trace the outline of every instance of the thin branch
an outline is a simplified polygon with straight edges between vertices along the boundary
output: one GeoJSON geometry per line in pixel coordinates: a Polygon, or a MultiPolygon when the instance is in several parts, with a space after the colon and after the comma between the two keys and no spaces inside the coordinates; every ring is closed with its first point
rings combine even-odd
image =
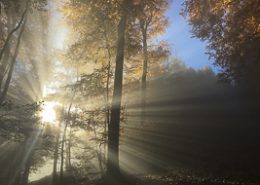
{"type": "Polygon", "coordinates": [[[19,22],[15,28],[9,33],[5,42],[3,48],[0,53],[0,62],[3,56],[3,54],[5,51],[13,34],[19,29],[24,21],[26,13],[27,13],[28,7],[27,5],[26,8],[27,9],[25,9],[19,22]]]}

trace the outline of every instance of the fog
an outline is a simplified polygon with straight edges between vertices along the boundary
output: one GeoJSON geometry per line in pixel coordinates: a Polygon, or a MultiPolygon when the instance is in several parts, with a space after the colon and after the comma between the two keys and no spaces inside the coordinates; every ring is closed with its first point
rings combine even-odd
{"type": "Polygon", "coordinates": [[[242,87],[228,85],[219,82],[214,73],[210,68],[205,68],[200,70],[196,70],[185,67],[183,64],[176,62],[173,69],[178,69],[162,76],[149,82],[147,96],[147,101],[144,125],[140,125],[140,112],[136,109],[141,109],[138,100],[132,101],[140,92],[130,95],[125,99],[132,100],[126,103],[128,108],[127,115],[127,120],[124,126],[125,130],[122,137],[122,158],[132,158],[127,160],[124,167],[130,171],[135,173],[138,171],[130,169],[139,169],[140,174],[149,171],[158,171],[177,168],[188,168],[199,171],[217,172],[223,175],[229,172],[241,172],[248,173],[249,176],[257,176],[257,171],[259,171],[259,151],[260,137],[257,130],[259,130],[259,102],[254,102],[242,87]],[[146,162],[141,162],[144,158],[146,162]]]}

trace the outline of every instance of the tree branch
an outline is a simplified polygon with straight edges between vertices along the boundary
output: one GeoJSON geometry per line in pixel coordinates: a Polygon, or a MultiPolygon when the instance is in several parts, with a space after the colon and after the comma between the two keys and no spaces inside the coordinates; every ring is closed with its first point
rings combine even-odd
{"type": "Polygon", "coordinates": [[[24,11],[20,20],[14,29],[9,33],[5,42],[3,48],[0,52],[0,62],[3,56],[3,54],[5,51],[13,34],[19,29],[24,21],[26,13],[27,13],[28,7],[26,4],[26,9],[24,11]]]}

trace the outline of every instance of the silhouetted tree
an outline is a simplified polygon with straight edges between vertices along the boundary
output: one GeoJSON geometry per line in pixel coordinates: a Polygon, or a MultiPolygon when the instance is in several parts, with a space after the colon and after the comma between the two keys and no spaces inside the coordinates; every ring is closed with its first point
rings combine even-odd
{"type": "Polygon", "coordinates": [[[116,60],[114,84],[114,88],[112,101],[111,114],[110,123],[108,129],[108,151],[107,176],[109,177],[116,178],[119,173],[120,173],[119,164],[119,153],[120,119],[121,102],[122,94],[122,88],[124,57],[125,36],[125,32],[127,20],[128,15],[131,10],[131,2],[128,0],[124,0],[122,5],[121,6],[122,8],[120,12],[121,12],[120,21],[118,26],[117,35],[118,33],[117,44],[117,51],[116,60]]]}

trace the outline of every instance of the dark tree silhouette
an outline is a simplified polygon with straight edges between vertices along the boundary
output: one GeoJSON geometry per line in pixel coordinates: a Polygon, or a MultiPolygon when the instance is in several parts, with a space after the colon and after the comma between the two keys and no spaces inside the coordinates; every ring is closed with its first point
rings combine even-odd
{"type": "Polygon", "coordinates": [[[122,13],[118,27],[117,49],[116,62],[115,72],[114,89],[112,101],[111,113],[111,117],[108,128],[108,153],[107,172],[107,176],[110,177],[116,177],[119,173],[120,175],[119,162],[119,146],[120,124],[120,111],[121,107],[122,89],[123,72],[124,56],[125,34],[128,12],[129,12],[130,2],[129,0],[124,0],[122,6],[122,13]]]}

